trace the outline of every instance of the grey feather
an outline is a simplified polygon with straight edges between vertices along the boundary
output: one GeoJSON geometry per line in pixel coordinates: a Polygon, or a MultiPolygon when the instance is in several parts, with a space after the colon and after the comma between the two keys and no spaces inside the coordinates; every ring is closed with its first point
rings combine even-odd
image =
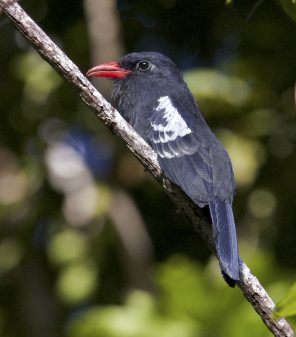
{"type": "Polygon", "coordinates": [[[217,254],[221,268],[232,280],[239,280],[239,263],[237,242],[235,225],[234,220],[231,204],[227,201],[223,201],[217,198],[209,203],[209,206],[212,219],[213,227],[213,231],[217,254]]]}

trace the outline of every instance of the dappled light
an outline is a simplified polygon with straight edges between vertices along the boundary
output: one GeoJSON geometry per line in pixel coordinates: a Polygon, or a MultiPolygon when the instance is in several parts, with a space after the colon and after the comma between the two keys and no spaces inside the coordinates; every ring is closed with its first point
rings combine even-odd
{"type": "MultiPolygon", "coordinates": [[[[158,265],[155,274],[155,281],[158,286],[158,295],[156,296],[137,291],[130,292],[122,305],[103,307],[93,307],[80,317],[69,329],[68,336],[73,337],[82,335],[88,337],[99,336],[118,337],[116,336],[143,337],[152,336],[160,331],[162,336],[185,336],[185,337],[210,335],[219,330],[223,336],[248,336],[250,329],[254,330],[254,335],[259,337],[266,334],[264,325],[257,323],[247,302],[240,302],[238,292],[221,292],[223,285],[222,280],[216,282],[219,278],[215,278],[217,270],[209,270],[183,256],[172,256],[166,263],[158,265]],[[233,315],[238,323],[235,329],[231,323],[233,315]]],[[[263,263],[267,262],[263,256],[263,263]]],[[[280,292],[284,292],[284,286],[280,292]]]]}
{"type": "Polygon", "coordinates": [[[244,186],[252,185],[255,181],[260,168],[264,163],[266,157],[264,148],[261,143],[253,139],[240,136],[231,132],[227,130],[218,130],[218,134],[221,140],[224,144],[232,160],[237,186],[246,187],[244,186]]]}
{"type": "MultiPolygon", "coordinates": [[[[40,59],[39,55],[34,50],[30,50],[27,54],[15,61],[14,68],[16,73],[16,77],[24,81],[24,99],[29,99],[32,103],[40,105],[44,104],[47,100],[52,92],[57,89],[62,82],[60,78],[52,68],[46,63],[40,59]],[[46,81],[44,80],[46,77],[46,81]]],[[[27,114],[29,119],[31,115],[27,114]]]]}
{"type": "Polygon", "coordinates": [[[276,206],[276,199],[274,195],[274,194],[267,190],[258,188],[253,191],[250,195],[248,203],[248,207],[251,214],[255,217],[259,218],[264,218],[272,216],[276,206]]]}
{"type": "MultiPolygon", "coordinates": [[[[229,108],[233,108],[237,109],[242,107],[248,103],[251,98],[251,87],[245,80],[229,76],[216,70],[204,69],[200,70],[192,70],[185,73],[184,78],[193,94],[198,98],[200,102],[205,102],[202,104],[210,104],[214,106],[224,105],[229,108]]],[[[211,112],[219,114],[219,109],[211,112]]]]}
{"type": "Polygon", "coordinates": [[[72,263],[68,265],[61,271],[57,280],[57,292],[60,299],[67,304],[72,304],[79,303],[89,298],[94,292],[98,286],[97,271],[94,264],[89,261],[85,260],[80,260],[82,261],[72,263]]]}

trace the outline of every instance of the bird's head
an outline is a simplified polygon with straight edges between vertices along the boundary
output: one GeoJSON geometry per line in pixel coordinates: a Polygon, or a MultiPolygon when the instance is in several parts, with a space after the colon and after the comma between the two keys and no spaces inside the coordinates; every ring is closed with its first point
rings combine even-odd
{"type": "Polygon", "coordinates": [[[175,64],[167,57],[161,53],[153,52],[138,52],[134,53],[131,53],[124,56],[117,62],[110,62],[98,65],[92,68],[87,72],[87,76],[106,77],[117,79],[129,80],[138,79],[150,82],[161,78],[169,80],[170,78],[175,77],[179,78],[180,74],[175,64]]]}
{"type": "Polygon", "coordinates": [[[161,53],[153,52],[138,52],[125,55],[117,62],[111,62],[98,65],[94,67],[87,72],[87,76],[106,77],[113,78],[115,82],[112,93],[117,107],[123,116],[132,124],[138,118],[147,119],[149,115],[157,105],[160,97],[171,95],[185,88],[187,88],[177,67],[170,59],[161,53]]]}

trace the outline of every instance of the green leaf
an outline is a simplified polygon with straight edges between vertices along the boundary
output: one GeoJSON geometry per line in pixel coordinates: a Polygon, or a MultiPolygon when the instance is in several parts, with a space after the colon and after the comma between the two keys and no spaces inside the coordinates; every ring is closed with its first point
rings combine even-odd
{"type": "Polygon", "coordinates": [[[287,317],[290,316],[296,316],[296,281],[289,290],[287,294],[284,298],[279,301],[276,307],[276,314],[287,317]]]}
{"type": "Polygon", "coordinates": [[[296,0],[280,0],[282,6],[287,15],[290,16],[291,19],[296,22],[296,0]]]}

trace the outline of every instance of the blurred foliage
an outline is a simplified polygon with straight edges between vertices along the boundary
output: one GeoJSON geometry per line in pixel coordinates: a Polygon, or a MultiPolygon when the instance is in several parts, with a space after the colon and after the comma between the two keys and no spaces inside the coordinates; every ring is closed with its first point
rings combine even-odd
{"type": "MultiPolygon", "coordinates": [[[[173,256],[163,264],[157,266],[155,277],[158,292],[157,296],[134,290],[127,295],[123,304],[119,306],[93,307],[72,324],[67,335],[71,337],[82,336],[114,337],[125,336],[133,337],[160,336],[188,337],[209,336],[215,336],[219,330],[219,336],[249,336],[250,331],[256,336],[260,337],[269,335],[263,323],[256,319],[250,306],[247,302],[241,300],[241,295],[239,291],[223,291],[224,283],[219,277],[218,271],[213,266],[213,260],[205,270],[195,262],[183,256],[173,256]]],[[[279,293],[283,292],[287,285],[287,279],[283,278],[280,282],[272,282],[266,287],[272,296],[277,297],[279,293]]],[[[277,268],[272,261],[268,261],[268,257],[259,254],[254,251],[252,255],[257,264],[252,266],[255,270],[267,265],[272,268],[277,268]]],[[[275,277],[266,273],[265,278],[270,280],[275,277]]],[[[247,250],[243,251],[248,256],[247,250]]]]}
{"type": "Polygon", "coordinates": [[[276,313],[279,315],[286,316],[296,316],[296,284],[295,282],[289,290],[286,296],[279,301],[277,305],[276,313]]]}
{"type": "MultiPolygon", "coordinates": [[[[238,290],[228,288],[222,278],[216,262],[202,241],[158,186],[131,155],[83,104],[77,96],[22,38],[5,16],[0,15],[0,94],[0,336],[55,337],[65,335],[69,337],[163,336],[182,337],[215,336],[239,337],[248,336],[251,330],[254,336],[270,336],[269,332],[238,290]]],[[[184,72],[184,76],[208,122],[227,148],[233,161],[238,186],[234,204],[241,255],[278,304],[276,314],[287,316],[295,327],[296,207],[296,170],[295,71],[296,45],[295,4],[293,0],[255,1],[160,0],[154,1],[118,0],[125,50],[158,50],[170,56],[184,72]]],[[[82,1],[29,0],[21,4],[84,72],[90,67],[88,34],[82,1]]]]}
{"type": "Polygon", "coordinates": [[[281,0],[281,3],[284,9],[288,16],[289,15],[292,19],[292,20],[296,21],[296,1],[294,0],[281,0]]]}

